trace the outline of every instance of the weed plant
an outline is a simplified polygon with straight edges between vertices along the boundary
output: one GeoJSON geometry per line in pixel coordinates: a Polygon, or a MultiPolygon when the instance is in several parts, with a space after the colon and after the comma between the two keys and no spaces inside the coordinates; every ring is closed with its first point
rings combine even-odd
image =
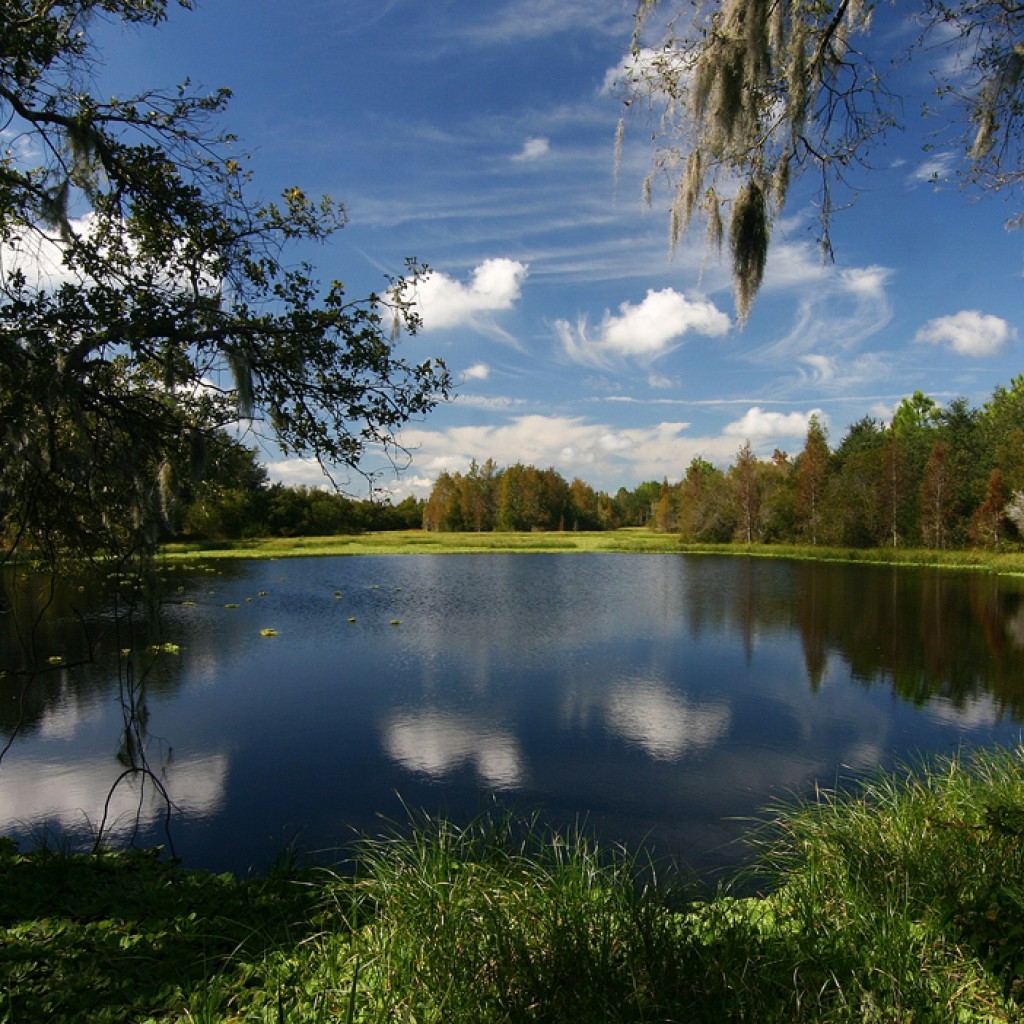
{"type": "Polygon", "coordinates": [[[422,816],[392,835],[359,843],[346,870],[284,870],[249,880],[187,872],[149,853],[74,855],[0,847],[0,1022],[39,1022],[219,1022],[442,1022],[767,1022],[914,1022],[1018,1022],[1024,1019],[1024,750],[992,750],[908,766],[849,788],[774,808],[752,835],[763,894],[739,899],[727,888],[703,894],[618,850],[602,848],[582,831],[562,835],[496,815],[463,826],[422,816]]]}

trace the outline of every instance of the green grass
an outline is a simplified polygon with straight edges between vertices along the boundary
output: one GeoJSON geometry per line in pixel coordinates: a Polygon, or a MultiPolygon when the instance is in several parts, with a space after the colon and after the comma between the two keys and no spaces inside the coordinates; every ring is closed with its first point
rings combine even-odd
{"type": "Polygon", "coordinates": [[[491,816],[464,827],[420,817],[388,838],[362,841],[353,852],[354,870],[283,871],[248,880],[186,872],[147,854],[72,855],[0,851],[0,1021],[14,1022],[410,1022],[915,1022],[1004,1022],[1024,1020],[1024,750],[990,750],[877,775],[854,789],[776,808],[752,834],[766,895],[737,899],[727,890],[700,894],[615,849],[603,849],[582,833],[558,835],[526,822],[491,816]]]}
{"type": "Polygon", "coordinates": [[[640,529],[625,529],[616,531],[443,533],[431,533],[415,530],[382,532],[314,538],[265,538],[231,542],[225,541],[170,544],[163,548],[164,555],[171,558],[289,557],[319,555],[397,554],[420,553],[442,554],[471,553],[622,551],[638,553],[680,551],[678,537],[640,529]]]}
{"type": "Polygon", "coordinates": [[[267,538],[236,541],[191,542],[165,545],[163,555],[172,560],[187,558],[279,558],[318,555],[496,553],[563,552],[683,553],[855,563],[967,569],[1009,575],[1024,575],[1024,551],[895,549],[891,548],[859,549],[801,545],[683,544],[675,534],[657,533],[640,527],[607,531],[543,532],[433,533],[417,530],[382,532],[314,538],[267,538]]]}

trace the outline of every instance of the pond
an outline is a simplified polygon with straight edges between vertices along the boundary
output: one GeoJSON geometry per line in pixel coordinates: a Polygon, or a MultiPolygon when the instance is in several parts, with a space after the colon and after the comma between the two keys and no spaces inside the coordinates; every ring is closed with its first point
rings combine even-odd
{"type": "MultiPolygon", "coordinates": [[[[264,868],[291,842],[306,852],[336,849],[360,833],[378,833],[420,808],[463,821],[496,804],[564,828],[580,822],[605,840],[679,859],[698,870],[732,870],[751,856],[738,839],[767,804],[926,752],[949,753],[973,744],[1018,744],[1024,707],[1024,581],[978,573],[711,556],[599,554],[474,554],[231,561],[167,568],[160,634],[127,633],[95,605],[89,588],[61,596],[38,622],[34,642],[46,668],[27,687],[21,675],[1,680],[0,832],[24,841],[86,841],[102,823],[111,839],[168,844],[189,866],[238,872],[264,868]],[[136,746],[155,773],[146,785],[128,777],[110,793],[136,746]],[[169,819],[158,782],[173,802],[169,819]]],[[[10,608],[0,619],[8,667],[26,640],[10,608]]]]}

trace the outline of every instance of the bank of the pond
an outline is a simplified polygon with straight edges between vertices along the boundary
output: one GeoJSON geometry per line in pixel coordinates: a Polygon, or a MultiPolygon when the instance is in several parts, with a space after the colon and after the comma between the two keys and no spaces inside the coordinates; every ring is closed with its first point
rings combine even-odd
{"type": "Polygon", "coordinates": [[[161,550],[168,559],[269,558],[348,555],[565,552],[684,553],[867,564],[888,564],[915,567],[938,567],[991,572],[1007,575],[1024,575],[1024,552],[1013,550],[943,550],[888,548],[867,549],[771,544],[683,544],[676,535],[637,528],[606,531],[445,533],[416,530],[380,532],[322,537],[280,538],[257,538],[234,541],[199,541],[168,544],[161,550]]]}
{"type": "Polygon", "coordinates": [[[486,553],[629,552],[635,553],[680,551],[678,538],[641,529],[624,529],[615,531],[438,533],[419,530],[377,532],[323,537],[280,538],[258,538],[234,541],[190,542],[166,545],[162,550],[167,558],[236,558],[257,557],[278,558],[327,555],[352,555],[486,553]]]}
{"type": "Polygon", "coordinates": [[[93,858],[0,849],[0,1018],[5,1021],[102,1022],[541,1021],[819,1021],[1010,1022],[1024,1016],[1024,750],[985,752],[873,779],[854,792],[781,809],[754,835],[771,890],[757,898],[699,898],[621,857],[607,857],[584,837],[546,835],[500,821],[481,821],[465,829],[426,819],[401,837],[369,843],[355,852],[356,873],[283,870],[249,880],[186,872],[148,854],[104,854],[93,858]]]}

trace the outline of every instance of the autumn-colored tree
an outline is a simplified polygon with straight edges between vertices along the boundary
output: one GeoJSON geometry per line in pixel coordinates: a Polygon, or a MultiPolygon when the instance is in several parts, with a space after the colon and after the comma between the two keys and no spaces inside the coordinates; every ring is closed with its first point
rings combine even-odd
{"type": "Polygon", "coordinates": [[[601,528],[598,494],[593,488],[579,477],[575,477],[569,485],[570,525],[572,529],[592,530],[601,528]]]}
{"type": "Polygon", "coordinates": [[[497,495],[499,476],[498,468],[493,459],[488,458],[482,466],[473,460],[468,471],[460,480],[460,497],[462,517],[465,528],[477,532],[493,530],[497,507],[497,495]]]}
{"type": "Polygon", "coordinates": [[[907,537],[908,504],[912,489],[909,483],[910,477],[904,446],[900,438],[890,430],[882,454],[882,468],[878,498],[880,517],[881,534],[884,544],[895,547],[906,543],[907,537]]]}
{"type": "Polygon", "coordinates": [[[460,499],[460,474],[452,475],[443,470],[438,476],[424,509],[423,518],[423,528],[429,531],[449,531],[463,529],[460,499]]]}
{"type": "Polygon", "coordinates": [[[733,492],[733,501],[738,522],[737,535],[745,543],[750,544],[760,539],[762,530],[761,515],[763,488],[759,462],[754,454],[748,438],[738,450],[735,462],[731,468],[729,477],[733,492]]]}
{"type": "Polygon", "coordinates": [[[804,449],[798,457],[796,465],[796,511],[798,527],[813,546],[819,543],[824,523],[823,516],[826,483],[830,472],[831,455],[825,430],[817,414],[813,412],[809,419],[804,449]]]}
{"type": "Polygon", "coordinates": [[[660,494],[654,510],[652,523],[655,530],[661,532],[672,532],[678,528],[679,514],[679,488],[671,486],[666,478],[662,482],[660,494]]]}
{"type": "Polygon", "coordinates": [[[920,530],[925,545],[932,548],[942,549],[948,546],[952,525],[953,514],[954,482],[948,447],[944,440],[936,440],[924,470],[920,501],[921,507],[920,530]]]}
{"type": "Polygon", "coordinates": [[[1008,497],[1001,470],[995,469],[991,474],[985,499],[972,516],[970,530],[970,537],[976,544],[986,547],[998,547],[1003,539],[1007,514],[1008,497]]]}

